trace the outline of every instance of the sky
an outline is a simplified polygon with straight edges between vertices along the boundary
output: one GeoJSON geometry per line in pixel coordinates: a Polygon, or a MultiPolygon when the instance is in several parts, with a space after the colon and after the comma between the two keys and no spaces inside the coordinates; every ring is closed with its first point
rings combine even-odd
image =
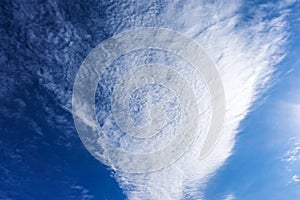
{"type": "MultiPolygon", "coordinates": [[[[229,199],[298,199],[300,194],[300,186],[298,177],[300,172],[299,149],[299,138],[300,134],[299,123],[299,108],[300,66],[298,54],[300,37],[299,36],[299,13],[294,13],[289,16],[290,28],[290,36],[288,41],[286,58],[278,65],[272,82],[272,86],[262,95],[257,99],[259,106],[254,106],[253,110],[246,118],[241,125],[241,130],[238,134],[236,144],[232,155],[225,164],[209,182],[206,194],[206,199],[221,199],[226,197],[229,199]]],[[[295,10],[299,8],[299,3],[291,9],[295,10]]]]}
{"type": "Polygon", "coordinates": [[[292,107],[285,105],[286,101],[295,100],[299,102],[295,97],[297,93],[294,85],[299,74],[299,70],[295,70],[293,73],[284,75],[265,95],[264,103],[249,114],[242,124],[242,129],[238,135],[237,142],[235,146],[233,155],[229,158],[227,162],[209,182],[206,195],[206,199],[222,199],[222,196],[231,195],[233,199],[295,199],[299,198],[300,187],[298,178],[300,173],[299,168],[299,130],[297,123],[299,120],[299,112],[295,115],[296,110],[292,107]],[[292,97],[286,98],[292,90],[292,97]],[[284,91],[283,88],[289,88],[284,91]]]}
{"type": "MultiPolygon", "coordinates": [[[[0,78],[2,83],[0,90],[0,199],[141,199],[290,199],[300,199],[300,89],[300,61],[298,57],[300,50],[300,25],[299,2],[291,0],[279,1],[194,1],[151,1],[147,2],[123,1],[69,1],[3,1],[0,14],[1,29],[0,78]],[[197,157],[201,145],[193,145],[190,151],[171,166],[153,173],[133,174],[118,171],[114,172],[94,158],[83,145],[75,128],[72,113],[72,90],[76,74],[83,60],[99,43],[124,30],[144,26],[169,28],[182,33],[196,41],[206,52],[214,63],[219,72],[223,82],[226,98],[226,118],[221,136],[214,150],[209,156],[202,160],[197,157]]],[[[148,54],[142,54],[143,58],[134,62],[147,61],[148,54]]],[[[132,61],[128,58],[120,61],[132,61]]]]}

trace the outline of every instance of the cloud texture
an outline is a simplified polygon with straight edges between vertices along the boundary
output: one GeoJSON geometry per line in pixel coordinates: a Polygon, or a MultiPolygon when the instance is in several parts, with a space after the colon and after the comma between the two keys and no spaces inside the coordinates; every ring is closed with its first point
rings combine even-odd
{"type": "MultiPolygon", "coordinates": [[[[14,191],[10,196],[17,198],[18,192],[24,189],[22,185],[32,186],[24,177],[29,176],[36,177],[34,165],[26,160],[36,161],[40,158],[44,158],[43,149],[63,147],[71,155],[73,151],[81,148],[70,112],[72,91],[75,76],[82,61],[97,44],[115,34],[127,29],[144,26],[149,27],[163,27],[176,30],[197,41],[211,58],[219,71],[224,85],[226,98],[226,119],[219,142],[213,152],[203,160],[198,159],[201,146],[194,145],[192,150],[171,166],[160,171],[143,174],[133,174],[116,172],[114,176],[129,199],[201,199],[207,181],[226,160],[231,154],[240,123],[251,109],[253,103],[261,92],[266,89],[271,80],[275,65],[283,58],[285,41],[288,36],[285,18],[289,11],[288,7],[293,1],[283,1],[279,4],[268,3],[255,5],[248,1],[130,1],[126,0],[114,1],[31,1],[27,3],[4,1],[1,7],[1,27],[5,27],[0,33],[3,45],[0,52],[1,80],[5,84],[0,89],[1,105],[0,103],[1,125],[8,134],[0,136],[5,158],[13,157],[9,162],[1,163],[0,168],[3,175],[0,179],[0,184],[15,185],[14,191]],[[13,129],[23,123],[28,133],[17,135],[13,129]],[[18,174],[11,166],[23,166],[18,174]],[[14,144],[20,144],[17,152],[14,144]],[[37,155],[31,153],[34,148],[37,155]],[[15,135],[13,140],[9,135],[15,135]]],[[[66,176],[67,171],[54,170],[49,155],[44,177],[52,177],[53,173],[60,177],[66,176]]],[[[52,161],[56,164],[67,157],[53,153],[52,161]]],[[[59,184],[60,189],[70,190],[68,181],[59,184]]],[[[84,197],[87,193],[83,188],[75,187],[84,197]]],[[[57,169],[65,168],[63,164],[58,164],[57,169]]]]}
{"type": "Polygon", "coordinates": [[[159,17],[163,19],[162,25],[184,33],[195,40],[204,48],[219,70],[224,85],[226,98],[226,119],[219,142],[213,152],[203,160],[198,159],[197,155],[200,149],[196,146],[173,165],[160,171],[146,174],[132,174],[117,172],[115,176],[127,195],[129,199],[203,199],[203,191],[207,181],[227,159],[232,153],[235,139],[240,123],[251,109],[253,103],[261,92],[267,87],[275,65],[283,58],[284,52],[283,47],[287,36],[285,17],[288,11],[271,4],[249,5],[245,2],[237,1],[224,2],[220,1],[211,2],[197,1],[179,1],[172,3],[168,3],[159,17]]]}

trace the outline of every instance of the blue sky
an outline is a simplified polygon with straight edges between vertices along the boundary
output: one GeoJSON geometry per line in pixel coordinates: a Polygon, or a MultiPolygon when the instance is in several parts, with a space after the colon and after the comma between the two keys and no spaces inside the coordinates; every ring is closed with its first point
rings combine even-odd
{"type": "Polygon", "coordinates": [[[135,199],[149,198],[157,195],[161,199],[216,199],[237,200],[258,199],[300,199],[300,69],[300,3],[292,0],[278,1],[204,1],[192,0],[188,3],[184,1],[169,2],[155,1],[115,1],[111,3],[107,1],[38,1],[3,1],[0,14],[1,29],[0,74],[1,85],[0,92],[0,200],[63,199],[124,199],[128,197],[135,199]],[[156,173],[135,175],[118,172],[114,173],[92,156],[85,148],[79,138],[74,125],[71,110],[72,90],[75,76],[83,60],[98,43],[123,30],[141,26],[167,27],[178,31],[195,40],[204,48],[218,68],[223,79],[228,101],[228,122],[218,147],[214,153],[204,163],[189,154],[173,166],[156,173]],[[279,63],[282,54],[286,57],[279,63]]]}
{"type": "Polygon", "coordinates": [[[299,12],[299,3],[292,7],[293,13],[289,16],[290,28],[290,36],[288,41],[287,56],[276,68],[277,70],[273,79],[271,88],[262,95],[257,101],[258,106],[254,105],[253,110],[241,124],[233,154],[226,163],[209,182],[205,197],[208,199],[221,199],[226,196],[230,196],[234,199],[270,199],[274,200],[285,199],[296,199],[300,198],[300,183],[298,179],[300,172],[299,150],[295,150],[299,147],[300,131],[299,127],[300,117],[300,112],[288,104],[300,104],[299,93],[300,95],[300,61],[299,57],[300,47],[300,39],[299,12]],[[291,156],[295,156],[292,162],[288,161],[291,156]]]}
{"type": "Polygon", "coordinates": [[[291,111],[287,110],[282,110],[278,112],[280,106],[278,101],[289,94],[289,90],[295,87],[295,79],[300,76],[298,68],[291,74],[283,75],[275,86],[265,94],[265,99],[263,104],[250,113],[241,126],[241,130],[238,135],[233,155],[228,160],[226,164],[220,169],[215,177],[211,179],[207,189],[206,199],[219,199],[231,193],[237,199],[298,199],[300,195],[300,183],[292,181],[292,177],[300,174],[299,162],[292,165],[286,161],[286,155],[290,148],[294,148],[295,137],[299,139],[299,135],[300,129],[296,130],[297,124],[289,124],[287,117],[291,111]]]}

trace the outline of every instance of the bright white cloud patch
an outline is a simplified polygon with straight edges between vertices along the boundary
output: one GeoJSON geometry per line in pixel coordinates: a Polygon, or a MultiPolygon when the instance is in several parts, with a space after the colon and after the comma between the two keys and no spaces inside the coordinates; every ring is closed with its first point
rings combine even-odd
{"type": "Polygon", "coordinates": [[[295,182],[300,182],[300,177],[296,175],[295,175],[293,176],[292,177],[292,181],[295,182]]]}
{"type": "Polygon", "coordinates": [[[267,85],[271,75],[274,70],[273,66],[279,62],[283,56],[283,51],[282,47],[287,36],[285,29],[286,27],[285,16],[287,12],[273,5],[264,6],[264,5],[249,8],[250,12],[247,17],[247,22],[243,21],[242,10],[243,2],[237,1],[217,1],[213,3],[209,2],[189,1],[180,1],[177,3],[170,3],[161,16],[164,20],[164,26],[177,30],[196,40],[206,51],[215,63],[221,75],[225,89],[226,99],[226,121],[222,131],[222,135],[215,149],[209,156],[202,160],[196,158],[200,151],[195,145],[192,150],[171,166],[162,170],[151,173],[141,174],[134,174],[118,172],[115,175],[121,187],[125,192],[129,199],[199,199],[203,198],[203,190],[207,181],[225,161],[231,154],[232,149],[234,145],[234,138],[238,131],[239,123],[245,118],[257,96],[267,85]],[[276,11],[277,9],[276,17],[268,16],[269,7],[276,11]]]}

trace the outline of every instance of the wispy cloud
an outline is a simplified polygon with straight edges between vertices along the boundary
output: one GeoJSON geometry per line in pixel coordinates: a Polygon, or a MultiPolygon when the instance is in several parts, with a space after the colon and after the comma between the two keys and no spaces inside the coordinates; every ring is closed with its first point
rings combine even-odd
{"type": "Polygon", "coordinates": [[[90,194],[89,190],[85,189],[83,186],[79,185],[71,185],[71,189],[79,193],[78,197],[77,195],[76,198],[80,198],[80,200],[90,200],[95,198],[94,196],[90,194]]]}
{"type": "MultiPolygon", "coordinates": [[[[63,116],[60,112],[56,112],[56,104],[60,104],[69,111],[71,107],[71,89],[76,72],[76,68],[90,50],[100,41],[107,36],[131,27],[148,26],[161,26],[170,28],[180,31],[193,38],[202,45],[215,63],[223,79],[227,100],[227,117],[220,141],[211,155],[203,160],[196,159],[201,149],[197,146],[173,165],[160,171],[146,174],[129,174],[117,172],[115,176],[130,199],[180,199],[184,197],[195,199],[200,199],[206,182],[226,160],[231,155],[235,136],[238,131],[239,123],[245,118],[257,96],[268,83],[273,70],[272,66],[279,62],[284,54],[283,45],[287,36],[285,17],[293,0],[286,0],[276,6],[271,3],[255,6],[249,9],[247,16],[243,16],[242,9],[245,2],[236,0],[230,1],[187,1],[181,0],[162,5],[161,1],[138,1],[122,0],[112,3],[108,1],[98,6],[76,5],[72,3],[72,7],[68,3],[61,1],[51,1],[51,7],[46,4],[31,5],[15,2],[16,6],[9,6],[9,13],[13,13],[9,22],[15,22],[14,28],[7,32],[3,31],[3,44],[9,44],[14,41],[13,45],[7,45],[3,47],[8,56],[2,56],[8,63],[1,74],[1,81],[7,83],[1,89],[0,96],[9,102],[16,99],[14,95],[15,91],[23,93],[24,87],[35,85],[36,80],[41,87],[29,96],[38,96],[38,93],[45,92],[46,96],[39,96],[38,101],[32,102],[32,98],[28,98],[28,103],[40,103],[47,114],[47,122],[54,127],[61,127],[68,141],[68,132],[74,133],[73,125],[69,115],[63,116]],[[75,14],[71,16],[66,12],[66,8],[76,8],[75,14]],[[26,13],[30,7],[30,15],[18,16],[18,13],[26,13]],[[109,8],[103,15],[103,4],[109,8]],[[268,9],[277,14],[268,16],[268,9]],[[34,18],[35,23],[32,23],[32,16],[38,16],[34,18]],[[66,131],[66,127],[72,127],[71,130],[66,131]],[[20,28],[27,24],[26,29],[20,28]]],[[[81,186],[74,185],[72,189],[82,194],[82,198],[89,199],[89,193],[81,186]]],[[[11,180],[18,182],[21,178],[12,176],[4,165],[7,181],[11,180]]],[[[26,113],[23,102],[17,100],[16,107],[22,108],[18,113],[26,113]]],[[[90,119],[80,112],[76,115],[85,119],[88,124],[90,119]]],[[[41,134],[43,130],[36,124],[31,125],[41,134]]],[[[14,112],[8,110],[3,116],[14,112]]],[[[17,119],[24,116],[17,115],[17,119]]]]}
{"type": "Polygon", "coordinates": [[[232,194],[227,194],[229,195],[225,195],[227,196],[223,199],[226,200],[234,200],[235,198],[236,197],[232,194]]]}
{"type": "Polygon", "coordinates": [[[275,65],[282,60],[284,53],[283,47],[287,37],[285,16],[288,12],[282,9],[284,8],[269,4],[267,6],[272,8],[272,12],[278,12],[273,15],[268,14],[269,10],[263,5],[258,5],[248,8],[249,12],[247,16],[244,16],[241,10],[245,2],[237,1],[224,2],[220,1],[208,2],[191,1],[187,2],[183,1],[179,1],[176,3],[171,3],[160,17],[165,18],[165,26],[184,32],[188,36],[194,38],[198,43],[202,45],[215,63],[221,75],[225,89],[226,99],[226,119],[221,137],[215,149],[209,156],[202,160],[197,157],[200,151],[198,146],[193,147],[192,151],[188,153],[179,160],[173,165],[160,171],[146,174],[132,174],[117,172],[115,176],[127,195],[129,199],[180,199],[184,198],[199,199],[203,198],[203,190],[207,181],[226,160],[231,155],[239,125],[251,109],[251,106],[261,92],[265,89],[268,84],[275,65]]]}
{"type": "Polygon", "coordinates": [[[300,182],[299,172],[300,162],[300,142],[298,137],[294,137],[290,138],[288,145],[287,143],[289,149],[287,151],[284,156],[283,160],[286,164],[287,171],[288,171],[291,177],[289,181],[289,184],[297,183],[300,182]]]}
{"type": "Polygon", "coordinates": [[[300,159],[300,141],[295,141],[295,139],[291,140],[295,143],[292,144],[292,146],[287,152],[285,156],[285,159],[284,160],[289,163],[292,163],[300,159]]]}
{"type": "MultiPolygon", "coordinates": [[[[61,50],[46,51],[44,55],[68,55],[67,58],[57,59],[62,66],[66,66],[62,70],[66,77],[60,81],[60,87],[56,86],[54,76],[57,69],[51,67],[48,71],[41,73],[41,84],[58,98],[59,103],[68,111],[71,107],[71,90],[65,91],[65,85],[70,85],[77,71],[72,71],[74,63],[80,63],[85,55],[82,51],[89,51],[94,45],[93,41],[89,43],[79,37],[95,38],[96,43],[100,41],[98,33],[106,29],[105,34],[110,35],[128,28],[144,26],[154,26],[171,28],[183,33],[197,41],[209,55],[220,72],[224,85],[226,97],[226,119],[221,137],[215,149],[209,156],[202,160],[198,159],[201,146],[195,145],[192,150],[173,165],[160,171],[146,174],[132,174],[117,172],[115,176],[121,187],[125,192],[129,199],[180,199],[184,198],[191,199],[203,199],[203,192],[207,181],[226,160],[231,155],[239,125],[251,109],[253,103],[270,82],[270,78],[274,70],[273,66],[282,60],[284,53],[284,45],[288,34],[286,30],[287,25],[285,19],[292,1],[283,1],[279,6],[271,3],[245,7],[246,2],[237,0],[229,1],[176,1],[163,5],[144,1],[140,3],[126,0],[122,3],[113,4],[105,22],[100,23],[98,18],[91,19],[88,24],[72,25],[72,23],[58,26],[63,30],[66,43],[71,43],[61,50]],[[94,29],[93,24],[99,25],[99,29],[94,29]],[[79,34],[85,34],[87,29],[92,31],[86,35],[79,34]]],[[[45,105],[48,115],[55,116],[56,122],[67,124],[65,118],[57,114],[45,105]]],[[[84,119],[86,123],[90,122],[89,117],[80,112],[74,114],[84,119]]],[[[57,32],[51,33],[49,37],[57,36],[57,32]]],[[[60,16],[59,10],[54,16],[60,16]]],[[[57,6],[53,5],[54,10],[58,10],[57,6]]],[[[38,47],[38,52],[45,48],[38,47]]],[[[57,22],[65,23],[57,18],[57,22]]],[[[81,20],[72,19],[77,22],[81,20]]],[[[34,74],[37,70],[33,69],[34,74]]]]}
{"type": "Polygon", "coordinates": [[[293,177],[292,175],[292,181],[295,182],[300,182],[300,177],[298,175],[294,175],[293,177]]]}

